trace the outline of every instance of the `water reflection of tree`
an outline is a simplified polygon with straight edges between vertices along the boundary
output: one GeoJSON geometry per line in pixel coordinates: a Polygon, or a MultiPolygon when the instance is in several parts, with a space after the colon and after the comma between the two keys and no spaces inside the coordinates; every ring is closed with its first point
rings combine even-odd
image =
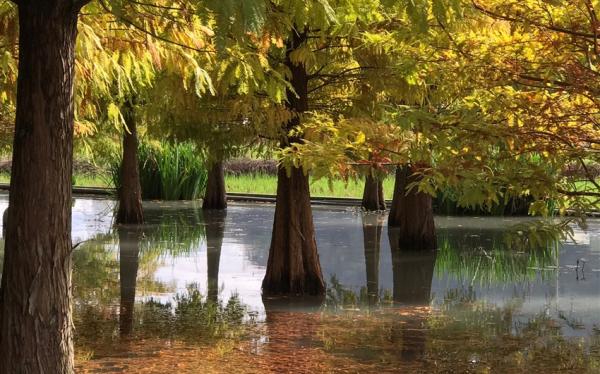
{"type": "MultiPolygon", "coordinates": [[[[427,311],[431,300],[431,288],[436,258],[436,250],[419,250],[402,248],[398,245],[397,232],[391,227],[388,231],[392,258],[393,274],[393,298],[394,302],[413,307],[420,307],[427,311]]],[[[400,353],[402,360],[412,362],[422,360],[425,351],[428,333],[426,328],[427,320],[427,313],[418,312],[393,324],[391,328],[391,340],[402,345],[400,353]]]]}
{"type": "Polygon", "coordinates": [[[385,222],[385,215],[381,214],[371,214],[363,213],[362,219],[364,251],[366,271],[366,291],[369,304],[374,305],[379,302],[379,273],[380,259],[381,237],[383,226],[385,222]]]}
{"type": "Polygon", "coordinates": [[[94,345],[112,341],[115,335],[138,337],[147,336],[178,339],[187,334],[206,337],[218,335],[227,330],[226,326],[239,322],[245,314],[245,308],[236,295],[224,302],[218,299],[218,276],[221,248],[224,232],[225,214],[208,212],[203,216],[199,208],[192,206],[182,209],[150,209],[146,216],[149,224],[141,226],[119,226],[111,233],[99,236],[83,245],[75,251],[75,293],[76,301],[75,320],[78,326],[79,341],[94,345]],[[173,303],[152,299],[136,302],[136,294],[141,286],[145,293],[158,294],[173,292],[167,285],[154,281],[154,273],[167,257],[188,256],[199,249],[206,236],[207,242],[208,296],[202,295],[196,286],[192,286],[184,293],[176,295],[173,303]],[[200,323],[206,323],[201,329],[200,323]]]}
{"type": "Polygon", "coordinates": [[[126,336],[131,334],[133,326],[133,318],[137,280],[140,250],[140,242],[143,235],[143,231],[142,227],[136,226],[123,226],[116,227],[119,239],[120,299],[120,309],[119,316],[121,336],[126,336]]]}
{"type": "Polygon", "coordinates": [[[328,351],[338,356],[342,355],[361,363],[370,363],[383,373],[391,370],[399,372],[587,372],[596,372],[600,366],[600,335],[592,333],[584,339],[565,336],[555,319],[543,312],[526,318],[519,313],[519,304],[506,304],[500,307],[476,301],[469,288],[450,290],[444,297],[445,303],[434,313],[425,308],[405,307],[398,309],[383,309],[378,314],[366,314],[360,311],[325,317],[318,336],[328,351]],[[414,326],[414,321],[422,321],[418,326],[414,326]]]}
{"type": "Polygon", "coordinates": [[[206,236],[207,250],[207,293],[210,300],[217,301],[219,290],[219,268],[221,252],[225,230],[226,210],[205,210],[203,212],[206,236]]]}

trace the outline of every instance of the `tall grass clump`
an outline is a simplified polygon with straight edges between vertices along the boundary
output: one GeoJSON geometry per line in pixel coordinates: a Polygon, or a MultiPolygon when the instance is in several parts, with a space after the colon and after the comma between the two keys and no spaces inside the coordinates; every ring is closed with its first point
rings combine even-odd
{"type": "MultiPolygon", "coordinates": [[[[142,192],[142,199],[147,200],[194,200],[202,197],[205,191],[207,180],[207,172],[204,161],[194,144],[189,142],[177,143],[164,142],[153,144],[141,141],[138,150],[138,159],[142,192]]],[[[115,188],[120,188],[120,171],[121,157],[115,159],[110,168],[111,179],[115,188]]]]}

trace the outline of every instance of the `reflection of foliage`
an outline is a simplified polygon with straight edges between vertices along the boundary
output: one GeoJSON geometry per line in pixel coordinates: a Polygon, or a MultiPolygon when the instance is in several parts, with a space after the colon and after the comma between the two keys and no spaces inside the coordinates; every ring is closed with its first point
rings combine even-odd
{"type": "MultiPolygon", "coordinates": [[[[73,252],[73,277],[75,308],[89,306],[97,307],[115,304],[119,298],[119,274],[118,241],[115,234],[101,234],[95,238],[85,243],[73,252]]],[[[138,287],[151,292],[167,292],[165,286],[153,280],[153,275],[158,266],[156,253],[147,253],[141,252],[139,260],[138,281],[138,287]]]]}
{"type": "Polygon", "coordinates": [[[315,336],[324,350],[335,356],[346,357],[357,365],[370,364],[372,369],[427,372],[511,372],[573,370],[588,372],[600,369],[600,341],[593,338],[587,343],[565,337],[561,333],[556,321],[542,313],[522,322],[517,321],[513,318],[517,305],[510,305],[500,308],[472,301],[462,292],[456,292],[460,297],[456,299],[452,296],[447,297],[440,313],[433,312],[428,308],[383,309],[373,314],[354,312],[342,315],[325,315],[315,336]]]}
{"type": "Polygon", "coordinates": [[[144,234],[145,238],[142,242],[141,251],[144,255],[153,255],[159,257],[168,254],[172,256],[186,255],[199,248],[205,236],[204,222],[200,206],[196,204],[192,204],[188,206],[176,206],[177,209],[145,209],[147,224],[144,228],[144,234]]]}
{"type": "Polygon", "coordinates": [[[116,252],[112,250],[115,244],[111,235],[100,235],[95,238],[87,242],[73,252],[73,276],[74,294],[76,302],[76,309],[78,304],[101,304],[106,305],[118,299],[119,293],[119,284],[118,273],[119,265],[116,252]]]}
{"type": "MultiPolygon", "coordinates": [[[[134,322],[133,333],[130,338],[137,340],[149,338],[156,338],[172,340],[184,340],[192,343],[207,344],[219,339],[226,339],[239,338],[248,326],[253,323],[252,319],[247,320],[248,312],[237,295],[231,296],[225,304],[222,300],[214,302],[201,295],[196,285],[190,285],[186,293],[176,295],[173,304],[169,302],[165,303],[152,299],[137,304],[133,314],[134,322]]],[[[101,349],[109,347],[119,335],[119,317],[115,308],[96,306],[85,306],[75,309],[74,319],[77,330],[77,340],[79,344],[88,348],[101,349]]]]}
{"type": "Polygon", "coordinates": [[[175,333],[179,336],[197,337],[198,335],[202,335],[210,337],[222,337],[226,336],[231,337],[236,333],[235,327],[240,326],[246,313],[246,309],[237,295],[232,295],[225,305],[220,301],[216,303],[209,300],[202,296],[198,290],[197,285],[188,286],[187,294],[179,295],[176,296],[175,321],[175,333]]]}
{"type": "Polygon", "coordinates": [[[216,302],[209,300],[200,293],[197,285],[193,284],[188,286],[187,292],[183,294],[177,294],[174,299],[174,306],[170,303],[162,303],[154,299],[149,300],[138,305],[136,312],[137,317],[134,327],[134,335],[142,337],[155,337],[175,339],[182,339],[203,342],[218,338],[234,338],[243,330],[242,326],[246,312],[246,308],[237,295],[231,296],[226,304],[220,300],[216,302]]]}
{"type": "MultiPolygon", "coordinates": [[[[502,282],[509,282],[535,278],[540,269],[552,269],[559,264],[556,263],[558,244],[554,232],[548,231],[521,231],[508,233],[500,230],[474,231],[466,230],[441,231],[439,236],[440,248],[437,255],[436,268],[436,274],[440,276],[451,274],[457,276],[461,279],[467,279],[474,283],[488,284],[502,282]]],[[[547,273],[543,272],[540,276],[545,277],[547,273]]]]}
{"type": "Polygon", "coordinates": [[[518,224],[513,226],[510,230],[505,233],[504,240],[505,244],[510,248],[520,250],[536,249],[541,248],[555,247],[559,241],[563,241],[573,237],[573,230],[570,224],[571,220],[562,220],[557,223],[550,221],[543,220],[537,221],[518,224]]]}
{"type": "MultiPolygon", "coordinates": [[[[328,284],[327,289],[325,307],[328,309],[333,311],[343,309],[365,308],[373,304],[370,296],[367,291],[367,287],[361,287],[358,293],[343,286],[339,281],[335,275],[332,275],[328,284]]],[[[384,304],[390,304],[392,301],[392,296],[389,290],[382,290],[377,298],[378,302],[377,305],[384,304]]]]}

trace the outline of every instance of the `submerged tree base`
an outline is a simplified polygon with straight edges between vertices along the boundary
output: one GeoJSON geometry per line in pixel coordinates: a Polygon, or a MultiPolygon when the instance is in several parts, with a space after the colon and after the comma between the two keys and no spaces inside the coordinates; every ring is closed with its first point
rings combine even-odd
{"type": "Polygon", "coordinates": [[[278,172],[278,184],[275,216],[266,274],[262,284],[263,295],[322,295],[326,292],[316,245],[309,189],[308,176],[303,173],[302,169],[293,168],[289,176],[284,168],[280,168],[278,172]]]}
{"type": "Polygon", "coordinates": [[[386,205],[383,190],[383,182],[375,178],[370,174],[365,178],[365,183],[362,201],[362,208],[367,211],[378,211],[386,209],[386,205]]]}
{"type": "Polygon", "coordinates": [[[223,210],[227,208],[227,199],[224,175],[224,166],[222,161],[219,161],[212,164],[208,172],[208,177],[206,190],[203,202],[202,208],[208,210],[212,209],[217,210],[223,210]]]}
{"type": "Polygon", "coordinates": [[[397,246],[406,249],[417,249],[428,250],[437,248],[437,244],[432,203],[432,197],[426,193],[417,191],[417,187],[409,189],[410,184],[418,181],[418,177],[413,174],[412,166],[407,165],[397,167],[394,193],[388,221],[390,227],[396,228],[397,241],[397,246]]]}

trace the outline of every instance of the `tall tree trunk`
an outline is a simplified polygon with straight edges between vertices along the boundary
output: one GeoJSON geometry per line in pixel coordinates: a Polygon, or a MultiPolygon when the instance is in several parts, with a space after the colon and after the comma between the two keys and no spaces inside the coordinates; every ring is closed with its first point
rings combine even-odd
{"type": "Polygon", "coordinates": [[[397,245],[406,248],[421,249],[425,250],[437,248],[437,244],[432,204],[432,197],[428,194],[418,191],[416,187],[409,190],[408,187],[411,183],[418,181],[418,177],[413,174],[412,167],[408,165],[398,166],[396,172],[395,185],[392,204],[390,210],[389,219],[388,223],[390,227],[396,227],[398,230],[398,241],[397,245]]]}
{"type": "MultiPolygon", "coordinates": [[[[325,293],[325,288],[316,243],[312,214],[308,177],[301,168],[292,168],[288,173],[283,167],[279,167],[278,174],[276,206],[272,235],[266,274],[262,284],[263,294],[268,295],[284,294],[305,295],[321,295],[325,293]]],[[[291,84],[294,90],[287,93],[289,109],[297,115],[287,125],[287,130],[297,127],[300,123],[299,115],[308,109],[308,75],[304,65],[291,62],[290,53],[301,46],[306,40],[307,36],[306,32],[299,33],[293,32],[287,43],[286,64],[291,72],[291,84]]],[[[282,140],[282,148],[300,139],[286,139],[282,140]]]]}
{"type": "Polygon", "coordinates": [[[79,8],[73,0],[31,0],[19,2],[19,64],[15,134],[13,150],[7,233],[5,245],[5,259],[3,269],[0,344],[0,373],[73,373],[72,319],[71,194],[74,113],[73,108],[74,49],[76,39],[79,8]]]}
{"type": "Polygon", "coordinates": [[[218,160],[212,164],[208,172],[208,176],[206,192],[203,201],[202,209],[217,209],[222,210],[227,208],[227,199],[224,175],[224,164],[222,160],[218,160]]]}
{"type": "Polygon", "coordinates": [[[119,205],[116,222],[119,224],[140,224],[144,222],[142,204],[142,196],[140,180],[139,167],[137,153],[138,149],[137,126],[133,105],[128,101],[124,106],[123,112],[127,129],[125,129],[123,137],[123,151],[121,167],[121,184],[119,187],[119,205]]]}
{"type": "Polygon", "coordinates": [[[121,338],[131,335],[133,328],[133,318],[139,261],[139,257],[141,233],[139,228],[135,227],[124,227],[122,226],[118,228],[119,240],[120,283],[120,314],[119,325],[121,338]]]}
{"type": "Polygon", "coordinates": [[[219,284],[219,269],[221,252],[225,229],[226,210],[216,210],[214,211],[205,211],[203,215],[204,217],[206,234],[207,248],[207,289],[208,299],[214,302],[218,302],[219,284]]]}
{"type": "Polygon", "coordinates": [[[369,304],[376,304],[379,300],[379,266],[382,228],[383,227],[382,222],[383,216],[370,214],[362,216],[363,224],[363,237],[367,284],[367,292],[369,304]]]}
{"type": "Polygon", "coordinates": [[[385,210],[386,206],[383,191],[383,182],[375,178],[370,174],[366,176],[363,195],[362,202],[362,208],[367,211],[374,211],[385,210]]]}

